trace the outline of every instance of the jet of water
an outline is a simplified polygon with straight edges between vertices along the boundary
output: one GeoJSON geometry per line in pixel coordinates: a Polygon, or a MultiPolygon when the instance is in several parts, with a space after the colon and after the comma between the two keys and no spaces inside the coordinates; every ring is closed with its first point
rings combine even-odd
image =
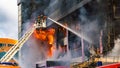
{"type": "Polygon", "coordinates": [[[79,37],[89,42],[89,43],[93,43],[91,42],[93,41],[86,36],[81,33],[80,33],[76,31],[75,31],[67,26],[64,25],[48,17],[48,19],[59,25],[73,33],[79,37]]]}

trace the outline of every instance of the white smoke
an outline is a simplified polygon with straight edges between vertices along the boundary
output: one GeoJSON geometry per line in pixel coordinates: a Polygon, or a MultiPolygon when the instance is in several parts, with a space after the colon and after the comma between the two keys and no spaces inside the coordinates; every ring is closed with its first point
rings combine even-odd
{"type": "MultiPolygon", "coordinates": [[[[18,57],[20,58],[19,62],[21,67],[24,68],[35,68],[36,63],[42,60],[46,59],[47,51],[46,53],[47,49],[46,47],[47,45],[45,41],[43,42],[35,38],[34,33],[33,33],[23,46],[19,52],[20,56],[18,57]]],[[[33,22],[32,24],[30,20],[28,20],[28,22],[27,20],[25,24],[24,22],[22,29],[23,27],[22,35],[32,27],[33,27],[33,22]]]]}
{"type": "Polygon", "coordinates": [[[45,43],[44,45],[40,44],[43,42],[36,40],[34,36],[31,36],[29,40],[26,42],[21,50],[21,55],[20,59],[21,57],[20,61],[21,59],[20,66],[23,68],[35,68],[36,63],[45,59],[46,59],[46,49],[42,46],[45,46],[45,43]]]}
{"type": "Polygon", "coordinates": [[[111,52],[106,56],[120,56],[120,52],[119,54],[120,50],[120,40],[119,37],[116,41],[115,39],[115,44],[113,49],[111,50],[113,51],[109,51],[111,52]]]}

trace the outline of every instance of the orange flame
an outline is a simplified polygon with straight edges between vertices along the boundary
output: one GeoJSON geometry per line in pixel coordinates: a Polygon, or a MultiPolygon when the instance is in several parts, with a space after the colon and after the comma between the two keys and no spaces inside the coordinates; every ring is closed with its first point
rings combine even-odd
{"type": "Polygon", "coordinates": [[[55,29],[51,29],[53,28],[49,29],[48,30],[48,37],[47,35],[48,39],[48,42],[50,45],[53,44],[54,40],[54,37],[55,29]]]}
{"type": "Polygon", "coordinates": [[[49,48],[47,56],[50,57],[52,57],[54,49],[54,44],[53,46],[54,40],[55,29],[51,28],[47,30],[41,30],[43,29],[37,30],[34,31],[34,36],[38,39],[42,41],[47,41],[49,45],[48,48],[49,48]]]}
{"type": "Polygon", "coordinates": [[[48,53],[48,57],[46,58],[49,58],[53,56],[53,53],[55,49],[54,45],[52,45],[49,50],[48,53]]]}
{"type": "Polygon", "coordinates": [[[46,40],[46,36],[47,36],[46,32],[42,30],[35,30],[34,33],[34,35],[36,38],[41,40],[44,41],[46,40]]]}
{"type": "Polygon", "coordinates": [[[53,56],[53,52],[55,48],[53,44],[54,42],[54,37],[55,29],[51,28],[52,29],[48,29],[47,33],[48,33],[47,37],[48,39],[48,43],[50,46],[50,48],[48,52],[48,58],[53,56]]]}

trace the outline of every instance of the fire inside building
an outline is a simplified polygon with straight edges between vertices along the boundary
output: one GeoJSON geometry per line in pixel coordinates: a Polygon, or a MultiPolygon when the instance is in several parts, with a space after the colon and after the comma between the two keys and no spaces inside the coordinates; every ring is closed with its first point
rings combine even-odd
{"type": "MultiPolygon", "coordinates": [[[[36,29],[32,35],[19,52],[20,60],[22,64],[20,65],[25,66],[31,67],[33,68],[34,67],[34,63],[42,61],[46,59],[56,59],[54,60],[60,59],[64,60],[65,59],[70,60],[81,56],[89,58],[91,54],[89,48],[94,47],[96,52],[99,47],[102,54],[103,53],[105,56],[114,46],[114,40],[118,37],[119,31],[118,27],[119,27],[118,23],[117,25],[113,22],[119,23],[119,1],[117,0],[105,0],[107,1],[101,0],[75,0],[77,1],[71,0],[39,0],[41,1],[35,0],[29,0],[31,1],[23,0],[18,0],[18,15],[19,21],[18,19],[19,25],[19,38],[23,35],[25,31],[29,29],[34,22],[35,21],[42,15],[46,16],[48,18],[49,17],[54,20],[60,22],[63,26],[60,25],[53,22],[48,19],[47,18],[46,23],[45,28],[40,29],[36,29]],[[64,28],[67,27],[69,28],[64,28]]],[[[81,61],[85,61],[85,58],[82,58],[81,61]]]]}
{"type": "Polygon", "coordinates": [[[103,63],[98,60],[102,55],[103,59],[100,61],[103,61],[104,57],[105,56],[113,49],[114,45],[114,40],[118,38],[120,33],[119,28],[120,27],[119,20],[120,16],[119,11],[120,4],[119,6],[120,1],[118,0],[28,0],[17,0],[18,10],[18,30],[19,42],[9,51],[7,53],[0,61],[3,62],[8,62],[19,50],[19,65],[23,68],[52,68],[50,67],[59,68],[73,68],[86,67],[94,68],[97,66],[101,66],[102,64],[103,63]],[[100,62],[96,62],[96,58],[98,61],[100,62]],[[89,59],[91,61],[88,63],[89,59]]]}

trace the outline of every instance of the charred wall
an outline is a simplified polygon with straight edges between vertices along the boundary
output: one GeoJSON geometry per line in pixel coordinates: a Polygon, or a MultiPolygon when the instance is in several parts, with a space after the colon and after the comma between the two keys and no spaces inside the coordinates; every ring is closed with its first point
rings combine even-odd
{"type": "MultiPolygon", "coordinates": [[[[88,38],[89,36],[93,42],[93,46],[94,44],[95,48],[98,48],[99,46],[100,41],[99,43],[99,41],[100,31],[103,30],[102,42],[103,44],[103,53],[106,54],[113,49],[114,45],[114,40],[118,38],[120,34],[119,28],[120,26],[120,16],[119,9],[120,11],[119,7],[120,7],[119,3],[120,1],[118,0],[105,0],[107,1],[101,0],[102,1],[98,0],[93,0],[82,7],[76,10],[70,14],[66,16],[59,20],[60,22],[67,23],[69,27],[76,31],[76,30],[80,32],[82,32],[86,34],[87,34],[88,38]]],[[[76,36],[73,35],[75,34],[70,34],[69,39],[69,43],[71,43],[78,42],[76,41],[75,41],[75,37],[79,38],[76,36]],[[71,39],[73,40],[70,40],[71,39]]],[[[72,48],[74,49],[74,47],[71,47],[72,48]]],[[[72,45],[70,44],[72,46],[74,45],[72,44],[72,45]]],[[[80,38],[79,39],[80,41],[80,38]]]]}
{"type": "MultiPolygon", "coordinates": [[[[99,43],[100,31],[103,30],[104,33],[105,32],[107,31],[104,31],[106,29],[105,24],[106,24],[105,21],[106,15],[104,11],[105,11],[103,4],[101,4],[101,2],[96,1],[98,0],[93,0],[95,1],[92,1],[86,4],[82,7],[75,10],[75,11],[59,20],[59,22],[63,23],[61,24],[67,23],[69,28],[70,28],[79,33],[83,33],[84,34],[88,36],[86,37],[89,37],[93,42],[92,44],[89,42],[85,40],[84,41],[85,47],[84,51],[85,49],[85,55],[88,56],[90,55],[88,48],[89,50],[89,46],[90,48],[93,44],[95,48],[99,48],[99,43]]],[[[73,56],[74,57],[82,56],[81,55],[81,38],[80,38],[72,33],[70,31],[69,34],[69,45],[71,52],[73,56]],[[74,53],[77,52],[79,53],[74,53]]],[[[104,43],[106,43],[105,41],[104,43]]],[[[105,44],[104,46],[106,46],[105,44]]],[[[107,37],[107,34],[106,35],[107,37]]]]}
{"type": "Polygon", "coordinates": [[[108,35],[104,37],[104,41],[102,42],[106,42],[106,47],[104,46],[105,47],[104,52],[104,53],[108,53],[107,52],[112,50],[114,46],[115,42],[114,44],[114,40],[118,39],[120,34],[120,30],[119,32],[120,26],[120,20],[119,22],[120,18],[120,13],[119,12],[120,8],[119,10],[120,4],[119,6],[120,1],[118,0],[107,0],[102,2],[106,3],[105,7],[106,6],[105,10],[106,8],[106,13],[107,17],[106,15],[107,29],[106,27],[107,34],[105,35],[108,35]]]}

